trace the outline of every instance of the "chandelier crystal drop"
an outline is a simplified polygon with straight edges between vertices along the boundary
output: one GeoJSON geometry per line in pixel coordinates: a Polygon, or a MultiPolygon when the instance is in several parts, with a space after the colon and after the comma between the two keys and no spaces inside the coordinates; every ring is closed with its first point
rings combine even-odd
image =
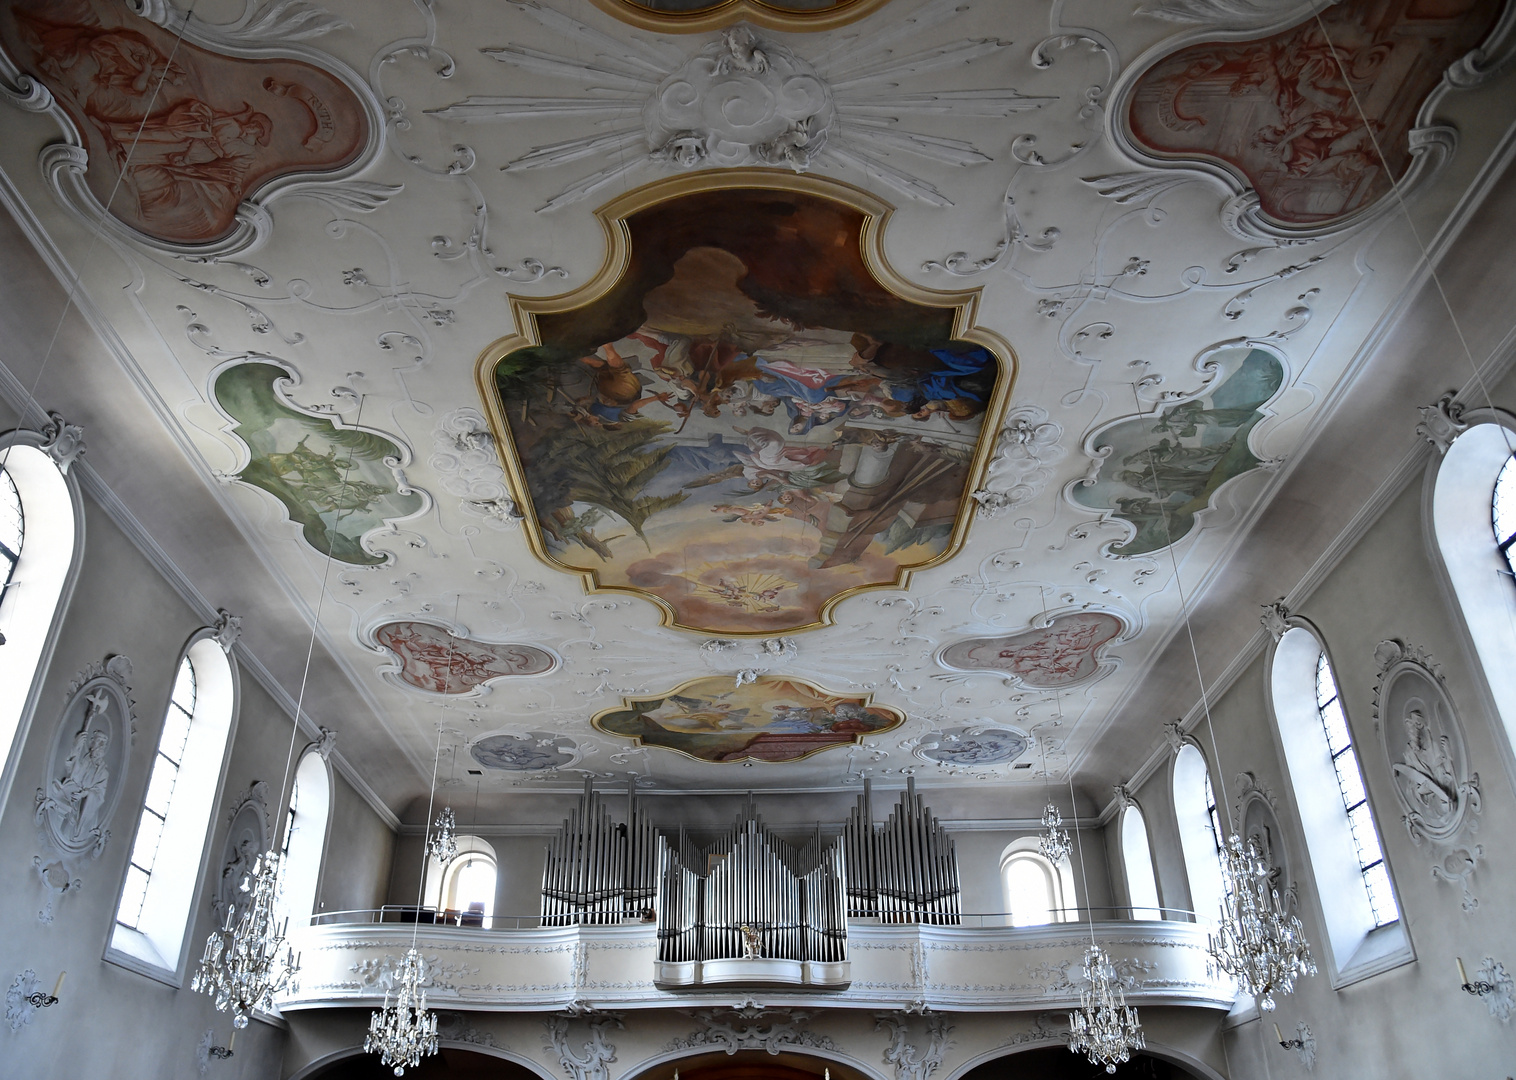
{"type": "Polygon", "coordinates": [[[1050,798],[1043,811],[1041,820],[1043,830],[1038,839],[1038,848],[1043,857],[1055,865],[1063,864],[1069,859],[1074,844],[1069,832],[1062,827],[1061,813],[1050,798]]]}
{"type": "Polygon", "coordinates": [[[1126,1005],[1120,982],[1111,961],[1100,947],[1092,944],[1084,953],[1083,972],[1087,985],[1081,992],[1081,1008],[1070,1012],[1068,1046],[1073,1053],[1084,1053],[1092,1064],[1104,1066],[1106,1073],[1115,1074],[1118,1065],[1129,1061],[1132,1052],[1145,1049],[1145,1041],[1135,1009],[1126,1005]]]}
{"type": "Polygon", "coordinates": [[[449,806],[443,809],[434,824],[432,832],[426,843],[426,849],[430,856],[443,865],[450,863],[458,853],[456,830],[456,819],[453,809],[449,806]]]}
{"type": "Polygon", "coordinates": [[[391,1005],[391,990],[386,991],[384,1007],[373,1012],[364,1048],[366,1052],[379,1054],[382,1065],[392,1068],[395,1076],[402,1076],[406,1068],[418,1066],[423,1057],[438,1051],[438,1020],[436,1014],[427,1009],[424,984],[426,966],[414,945],[406,953],[393,980],[394,1001],[391,1005]]]}
{"type": "Polygon", "coordinates": [[[1263,1012],[1275,1009],[1274,994],[1291,994],[1297,977],[1318,972],[1299,917],[1289,913],[1273,881],[1274,873],[1256,836],[1244,842],[1235,832],[1223,847],[1221,859],[1225,892],[1219,925],[1209,937],[1208,950],[1215,966],[1234,978],[1242,989],[1254,997],[1263,1012]]]}
{"type": "Polygon", "coordinates": [[[239,888],[240,904],[229,904],[224,927],[211,931],[191,985],[193,990],[212,996],[216,1010],[233,1012],[233,1027],[246,1028],[253,1009],[273,1011],[275,995],[298,988],[299,958],[286,942],[288,919],[279,920],[275,908],[280,885],[281,855],[272,849],[260,855],[239,888]]]}

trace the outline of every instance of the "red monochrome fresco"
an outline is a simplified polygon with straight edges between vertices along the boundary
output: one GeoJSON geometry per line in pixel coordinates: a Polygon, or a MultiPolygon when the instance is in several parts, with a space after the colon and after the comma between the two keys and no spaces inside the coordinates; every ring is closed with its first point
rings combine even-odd
{"type": "Polygon", "coordinates": [[[293,173],[330,171],[352,162],[367,140],[368,122],[358,97],[342,81],[312,65],[293,60],[236,58],[200,48],[109,0],[24,0],[0,7],[0,42],[20,69],[44,84],[78,127],[89,155],[85,180],[92,193],[122,222],[160,241],[183,244],[211,243],[231,232],[239,204],[272,179],[293,173]]]}
{"type": "Polygon", "coordinates": [[[1122,630],[1122,622],[1112,615],[1096,612],[1067,615],[1056,618],[1046,627],[1011,635],[968,639],[954,643],[943,650],[940,661],[946,666],[961,670],[997,671],[1013,677],[1029,688],[1054,689],[1070,686],[1095,676],[1100,670],[1100,653],[1122,630]]]}
{"type": "Polygon", "coordinates": [[[455,694],[464,693],[492,679],[507,676],[539,675],[552,669],[556,660],[549,652],[530,645],[488,643],[454,636],[436,625],[414,621],[400,621],[382,625],[374,634],[378,643],[395,654],[401,664],[398,677],[409,685],[428,692],[455,694]]]}
{"type": "Polygon", "coordinates": [[[1128,118],[1132,134],[1143,147],[1162,157],[1220,159],[1242,174],[1259,195],[1262,210],[1274,220],[1293,225],[1321,224],[1352,214],[1383,198],[1411,164],[1409,134],[1422,104],[1451,64],[1484,40],[1501,11],[1501,0],[1344,0],[1290,29],[1250,41],[1211,42],[1190,46],[1160,62],[1140,77],[1130,99],[1128,118]]]}

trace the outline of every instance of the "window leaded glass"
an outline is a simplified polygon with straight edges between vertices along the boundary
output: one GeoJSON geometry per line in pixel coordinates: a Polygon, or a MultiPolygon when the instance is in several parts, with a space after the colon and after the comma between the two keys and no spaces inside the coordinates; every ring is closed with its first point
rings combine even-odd
{"type": "Polygon", "coordinates": [[[11,476],[4,468],[0,466],[0,600],[12,582],[24,538],[24,516],[19,493],[11,476]]]}
{"type": "Polygon", "coordinates": [[[1502,468],[1495,483],[1492,498],[1492,522],[1498,547],[1511,569],[1516,574],[1516,454],[1502,468]]]}
{"type": "Polygon", "coordinates": [[[1325,731],[1329,749],[1376,926],[1382,926],[1397,921],[1399,915],[1376,828],[1368,802],[1361,769],[1346,720],[1332,668],[1323,649],[1317,661],[1316,692],[1318,712],[1325,731]]]}
{"type": "Polygon", "coordinates": [[[196,698],[196,678],[192,663],[187,656],[179,667],[150,777],[117,917],[118,922],[137,930],[151,877],[159,852],[159,843],[177,782],[193,718],[196,698]]]}

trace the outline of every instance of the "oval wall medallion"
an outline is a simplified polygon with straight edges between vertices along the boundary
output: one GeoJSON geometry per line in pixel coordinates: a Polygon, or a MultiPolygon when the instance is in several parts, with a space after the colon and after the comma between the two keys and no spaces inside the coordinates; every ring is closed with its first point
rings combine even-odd
{"type": "Polygon", "coordinates": [[[37,789],[33,813],[46,841],[65,856],[98,858],[111,837],[109,825],[119,801],[129,759],[134,710],[125,683],[132,669],[126,657],[111,657],[106,666],[94,665],[70,695],[53,737],[43,787],[37,789]]]}

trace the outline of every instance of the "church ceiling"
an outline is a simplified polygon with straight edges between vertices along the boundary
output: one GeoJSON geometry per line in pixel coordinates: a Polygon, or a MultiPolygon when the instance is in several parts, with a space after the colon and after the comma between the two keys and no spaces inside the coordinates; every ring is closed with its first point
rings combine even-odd
{"type": "MultiPolygon", "coordinates": [[[[485,792],[632,775],[650,789],[829,788],[911,774],[921,783],[1040,786],[1107,738],[1160,724],[1122,708],[1307,444],[1393,314],[1419,258],[1404,226],[1402,199],[1433,235],[1502,153],[1516,95],[1490,93],[1516,19],[1485,0],[1344,0],[1314,21],[1309,4],[1264,0],[1154,0],[1134,10],[1101,3],[943,0],[837,3],[469,2],[203,0],[189,19],[165,0],[124,8],[91,0],[16,0],[0,16],[0,94],[7,100],[0,194],[79,291],[148,403],[100,402],[100,411],[152,408],[285,592],[247,600],[297,609],[352,683],[352,714],[317,718],[342,730],[342,752],[395,809],[425,790],[436,747],[479,768],[485,792]]],[[[163,491],[134,513],[192,533],[201,493],[163,491]]]]}

